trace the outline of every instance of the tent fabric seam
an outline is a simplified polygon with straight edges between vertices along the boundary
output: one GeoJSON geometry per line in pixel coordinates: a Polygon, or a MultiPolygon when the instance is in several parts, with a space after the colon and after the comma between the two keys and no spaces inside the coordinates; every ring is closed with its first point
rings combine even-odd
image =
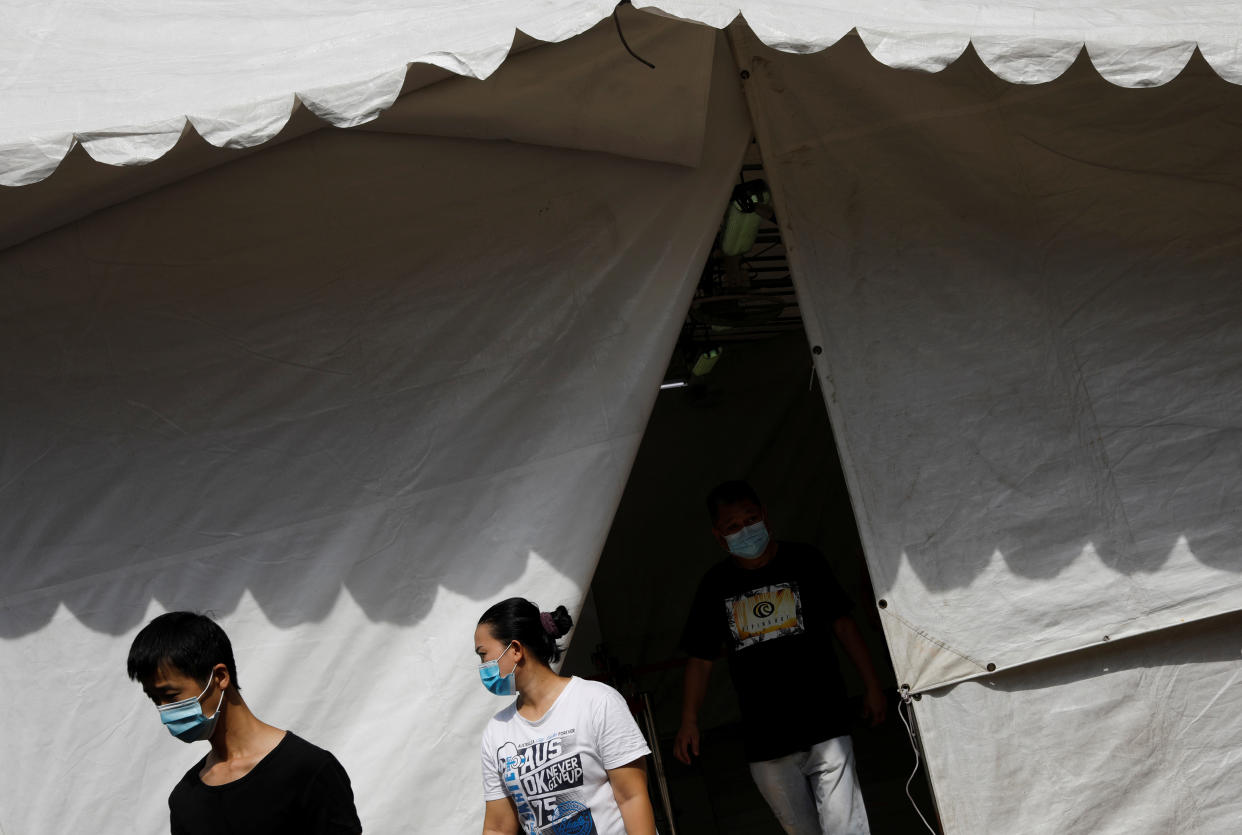
{"type": "Polygon", "coordinates": [[[1108,638],[1080,645],[1073,648],[1038,656],[989,671],[964,676],[922,687],[909,689],[911,695],[935,692],[944,689],[990,676],[1021,670],[1037,665],[1069,657],[1098,648],[1124,645],[1135,640],[1165,632],[1177,630],[1190,625],[1242,612],[1242,608],[1233,608],[1192,617],[1178,623],[1167,624],[1143,630],[1114,639],[1108,638]]]}

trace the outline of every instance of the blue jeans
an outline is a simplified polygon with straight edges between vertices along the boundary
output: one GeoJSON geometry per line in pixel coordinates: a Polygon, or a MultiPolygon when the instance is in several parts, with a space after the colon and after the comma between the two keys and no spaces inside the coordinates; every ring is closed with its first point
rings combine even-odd
{"type": "Polygon", "coordinates": [[[753,779],[784,831],[790,835],[869,835],[869,823],[857,781],[851,737],[842,735],[822,742],[809,749],[772,760],[751,763],[750,768],[753,779]]]}

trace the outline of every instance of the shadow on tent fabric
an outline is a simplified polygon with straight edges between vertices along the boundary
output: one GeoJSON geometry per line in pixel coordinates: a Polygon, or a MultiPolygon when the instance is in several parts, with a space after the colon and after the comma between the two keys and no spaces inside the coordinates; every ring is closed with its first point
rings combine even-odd
{"type": "Polygon", "coordinates": [[[373,620],[412,624],[424,618],[444,590],[484,602],[526,575],[581,587],[588,578],[634,451],[748,131],[741,99],[716,32],[687,27],[704,58],[702,102],[682,114],[704,142],[698,167],[508,142],[416,137],[398,133],[318,131],[77,221],[0,254],[4,298],[6,443],[0,467],[8,557],[0,567],[5,636],[25,635],[47,623],[62,604],[92,629],[119,634],[138,626],[150,604],[229,611],[248,594],[274,625],[321,621],[344,593],[373,620]]]}

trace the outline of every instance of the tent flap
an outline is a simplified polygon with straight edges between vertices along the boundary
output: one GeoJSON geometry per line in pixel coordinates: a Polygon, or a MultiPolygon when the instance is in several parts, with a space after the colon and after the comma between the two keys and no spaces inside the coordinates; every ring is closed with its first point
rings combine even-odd
{"type": "Polygon", "coordinates": [[[1231,614],[1195,625],[1167,631],[926,694],[914,704],[944,829],[948,833],[1004,832],[1009,833],[1082,832],[1116,835],[1172,833],[1202,835],[1234,831],[1242,811],[1235,761],[1242,738],[1242,691],[1238,687],[1242,654],[1242,616],[1231,614]]]}
{"type": "Polygon", "coordinates": [[[886,607],[880,610],[881,622],[889,639],[889,649],[894,668],[899,674],[898,687],[917,692],[929,682],[949,682],[973,677],[987,672],[986,663],[968,657],[914,626],[888,609],[885,600],[886,607]]]}
{"type": "Polygon", "coordinates": [[[739,64],[750,72],[746,86],[807,326],[829,406],[900,681],[923,691],[982,667],[1000,669],[1242,608],[1242,484],[1235,475],[1242,467],[1242,337],[1241,238],[1242,130],[1214,114],[1242,106],[1242,91],[1203,72],[1151,90],[1127,91],[1105,83],[1084,67],[1047,88],[998,87],[989,76],[963,71],[896,77],[874,65],[857,42],[814,56],[790,57],[764,47],[736,29],[739,64]]]}
{"type": "Polygon", "coordinates": [[[170,608],[213,611],[233,637],[242,692],[259,716],[334,751],[348,770],[368,832],[478,832],[483,811],[477,743],[487,716],[501,705],[479,685],[472,638],[479,614],[513,594],[578,611],[751,132],[727,49],[722,42],[699,166],[690,167],[523,144],[323,129],[129,200],[0,253],[0,552],[0,711],[5,717],[3,756],[39,766],[10,770],[0,787],[0,830],[7,832],[157,832],[167,828],[166,792],[201,753],[171,739],[124,667],[129,641],[145,620],[170,608]]]}

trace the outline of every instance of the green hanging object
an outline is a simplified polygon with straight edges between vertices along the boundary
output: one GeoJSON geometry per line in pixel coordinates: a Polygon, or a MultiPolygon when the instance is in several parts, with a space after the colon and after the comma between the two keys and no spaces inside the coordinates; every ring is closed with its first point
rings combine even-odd
{"type": "Polygon", "coordinates": [[[719,359],[721,352],[721,348],[713,348],[700,354],[691,370],[691,374],[696,377],[700,377],[710,373],[719,359]]]}
{"type": "Polygon", "coordinates": [[[727,211],[721,241],[721,251],[726,256],[735,256],[744,254],[753,247],[762,218],[756,211],[759,206],[764,206],[770,204],[770,193],[766,183],[762,180],[753,180],[739,184],[734,188],[727,211]]]}

